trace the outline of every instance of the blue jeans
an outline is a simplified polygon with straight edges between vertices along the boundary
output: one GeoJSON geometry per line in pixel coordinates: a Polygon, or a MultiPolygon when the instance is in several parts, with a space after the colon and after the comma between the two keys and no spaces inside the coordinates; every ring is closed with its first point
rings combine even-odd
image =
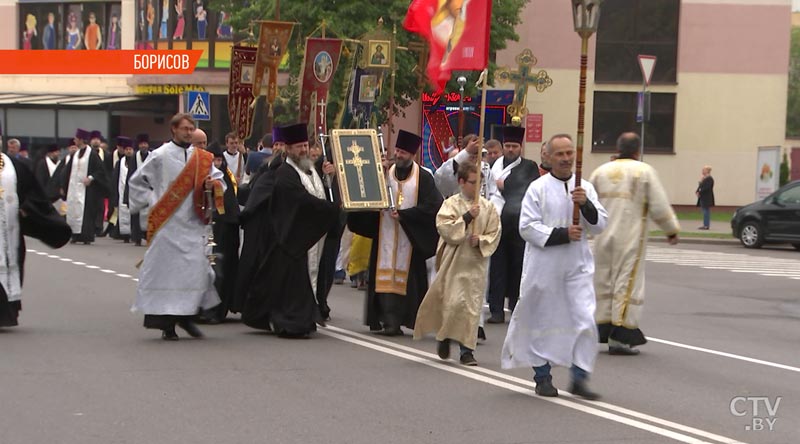
{"type": "MultiPolygon", "coordinates": [[[[589,373],[573,364],[570,370],[572,380],[578,382],[582,382],[588,379],[589,373]]],[[[551,367],[549,363],[548,363],[543,366],[537,367],[533,367],[535,374],[534,380],[538,381],[550,375],[551,367]]]]}
{"type": "Polygon", "coordinates": [[[701,207],[702,212],[703,216],[703,226],[707,228],[710,227],[710,218],[711,208],[709,207],[701,207]]]}

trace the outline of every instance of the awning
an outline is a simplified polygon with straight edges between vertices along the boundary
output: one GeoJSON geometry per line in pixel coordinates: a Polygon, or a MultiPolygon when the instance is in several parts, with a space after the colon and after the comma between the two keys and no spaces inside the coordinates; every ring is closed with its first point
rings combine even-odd
{"type": "Polygon", "coordinates": [[[0,93],[0,105],[46,105],[50,106],[57,105],[87,107],[115,103],[142,100],[143,98],[135,96],[121,96],[77,95],[36,94],[26,94],[0,93]]]}

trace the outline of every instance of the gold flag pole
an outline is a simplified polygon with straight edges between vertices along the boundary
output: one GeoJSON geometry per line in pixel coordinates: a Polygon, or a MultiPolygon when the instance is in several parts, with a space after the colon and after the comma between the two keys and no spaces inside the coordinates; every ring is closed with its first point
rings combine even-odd
{"type": "Polygon", "coordinates": [[[477,198],[480,194],[482,180],[481,176],[482,168],[482,156],[484,143],[485,129],[484,127],[485,123],[485,113],[487,90],[488,68],[483,70],[477,83],[481,85],[481,104],[478,142],[479,146],[477,161],[478,173],[476,192],[476,201],[480,199],[477,198]]]}

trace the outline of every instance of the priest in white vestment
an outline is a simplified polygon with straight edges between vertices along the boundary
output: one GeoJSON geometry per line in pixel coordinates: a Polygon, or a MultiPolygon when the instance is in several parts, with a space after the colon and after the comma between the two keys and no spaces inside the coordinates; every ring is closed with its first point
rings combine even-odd
{"type": "Polygon", "coordinates": [[[213,187],[224,189],[222,172],[213,167],[213,155],[200,149],[198,159],[208,156],[208,163],[191,163],[199,171],[183,171],[195,154],[195,148],[189,144],[196,124],[189,114],[177,114],[171,121],[172,140],[150,153],[143,165],[139,167],[129,181],[129,204],[131,212],[138,212],[149,205],[151,209],[148,230],[152,235],[141,266],[136,299],[131,310],[145,313],[145,328],[161,329],[163,340],[177,340],[176,324],[194,337],[204,336],[192,321],[199,310],[213,307],[220,303],[214,284],[215,275],[207,257],[207,236],[210,229],[198,215],[198,208],[203,205],[203,193],[196,193],[196,189],[213,187]],[[185,172],[188,172],[190,190],[187,195],[181,195],[178,187],[185,172]],[[173,199],[172,207],[160,206],[173,199]],[[161,227],[152,234],[156,226],[161,227]]]}
{"type": "Polygon", "coordinates": [[[595,235],[601,233],[607,222],[607,213],[600,203],[592,185],[584,180],[577,188],[572,170],[575,159],[575,149],[569,136],[561,134],[552,137],[547,144],[553,171],[530,184],[523,199],[519,225],[520,236],[526,241],[519,303],[513,313],[501,355],[502,368],[533,367],[535,372],[536,393],[541,396],[557,396],[558,392],[552,384],[551,365],[570,367],[572,376],[571,393],[589,399],[598,399],[598,395],[587,388],[588,375],[593,371],[597,352],[597,329],[594,321],[595,299],[593,284],[594,261],[586,237],[587,232],[595,235]],[[578,225],[573,225],[572,219],[575,202],[580,206],[580,220],[578,225]]]}
{"type": "Polygon", "coordinates": [[[414,330],[414,339],[420,339],[427,333],[435,332],[438,343],[437,350],[441,359],[448,359],[450,352],[450,341],[456,341],[460,347],[460,363],[470,366],[478,365],[473,353],[476,347],[479,324],[488,276],[489,257],[493,254],[499,242],[501,230],[499,216],[493,204],[476,192],[479,177],[476,163],[463,163],[459,165],[458,175],[459,193],[445,200],[436,217],[436,227],[440,237],[436,255],[437,275],[419,307],[414,330]]]}
{"type": "Polygon", "coordinates": [[[122,148],[122,158],[115,164],[112,182],[112,192],[110,202],[110,206],[114,209],[110,223],[113,223],[116,228],[115,236],[121,239],[126,243],[130,243],[131,233],[131,214],[129,206],[129,191],[128,182],[130,178],[136,170],[133,142],[129,137],[119,136],[117,139],[117,146],[122,148]]]}
{"type": "Polygon", "coordinates": [[[595,169],[589,180],[596,188],[600,201],[609,213],[608,228],[594,241],[596,263],[595,286],[597,302],[596,320],[601,343],[608,343],[610,355],[636,355],[640,351],[634,347],[647,343],[645,336],[639,328],[645,296],[645,262],[648,231],[648,221],[652,221],[664,231],[670,244],[677,244],[680,226],[655,169],[649,165],[639,161],[640,139],[636,133],[623,133],[617,141],[618,158],[595,169]]]}
{"type": "Polygon", "coordinates": [[[235,132],[230,132],[225,137],[225,150],[223,154],[229,170],[230,170],[238,184],[242,184],[243,182],[246,168],[246,156],[241,148],[242,144],[241,140],[235,132]]]}

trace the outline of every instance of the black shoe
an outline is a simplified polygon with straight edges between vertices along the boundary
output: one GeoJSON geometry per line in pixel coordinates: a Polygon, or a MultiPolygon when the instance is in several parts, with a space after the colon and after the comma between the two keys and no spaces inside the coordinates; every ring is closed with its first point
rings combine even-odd
{"type": "Polygon", "coordinates": [[[578,396],[588,400],[596,400],[600,398],[600,395],[596,393],[591,391],[587,386],[585,382],[579,382],[573,380],[569,392],[576,396],[578,396]]]}
{"type": "Polygon", "coordinates": [[[404,334],[401,328],[399,327],[394,328],[388,327],[390,328],[384,327],[384,329],[375,333],[379,335],[391,337],[394,336],[403,336],[404,334]]]}
{"type": "Polygon", "coordinates": [[[437,349],[437,353],[441,360],[445,360],[449,359],[450,355],[450,339],[446,339],[442,341],[438,341],[437,349]]]}
{"type": "Polygon", "coordinates": [[[640,354],[640,350],[635,348],[629,347],[609,346],[608,353],[609,355],[628,356],[634,356],[640,354]]]}
{"type": "Polygon", "coordinates": [[[483,342],[484,340],[485,342],[487,338],[486,337],[485,331],[483,327],[478,327],[478,331],[477,335],[479,340],[483,342]]]}
{"type": "Polygon", "coordinates": [[[461,355],[460,359],[460,363],[463,365],[468,366],[477,366],[478,364],[477,360],[474,357],[473,353],[471,352],[466,352],[461,355]]]}
{"type": "Polygon", "coordinates": [[[194,322],[186,320],[178,321],[178,326],[187,332],[191,336],[195,338],[203,338],[204,334],[202,333],[194,322]]]}
{"type": "Polygon", "coordinates": [[[545,397],[558,397],[558,390],[553,386],[552,381],[552,376],[548,375],[549,376],[544,377],[539,380],[535,377],[534,379],[536,383],[535,392],[537,395],[545,397]]]}
{"type": "Polygon", "coordinates": [[[283,332],[276,335],[280,338],[289,339],[310,339],[310,334],[306,332],[304,333],[295,333],[283,332]]]}
{"type": "Polygon", "coordinates": [[[179,340],[179,337],[175,331],[173,327],[172,329],[166,330],[162,330],[162,339],[166,341],[175,341],[179,340]]]}
{"type": "Polygon", "coordinates": [[[492,314],[491,316],[486,322],[490,324],[502,324],[505,322],[504,319],[504,314],[500,313],[502,314],[492,314]]]}
{"type": "Polygon", "coordinates": [[[134,245],[138,247],[142,246],[142,244],[141,240],[136,240],[134,243],[134,245]]]}

